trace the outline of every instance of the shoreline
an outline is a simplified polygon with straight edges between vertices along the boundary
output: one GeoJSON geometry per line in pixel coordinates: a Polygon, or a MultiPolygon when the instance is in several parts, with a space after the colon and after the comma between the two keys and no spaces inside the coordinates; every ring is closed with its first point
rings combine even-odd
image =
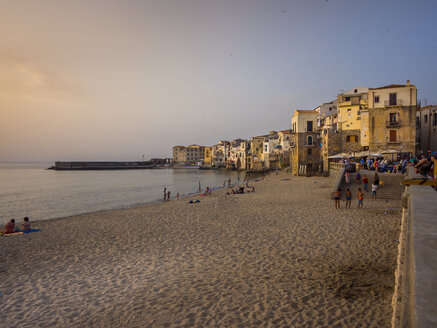
{"type": "Polygon", "coordinates": [[[281,172],[278,176],[269,174],[264,181],[255,182],[256,193],[226,195],[227,188],[221,188],[197,204],[186,204],[186,198],[131,208],[39,221],[41,232],[13,238],[0,238],[0,243],[5,251],[1,254],[0,305],[4,311],[0,315],[0,320],[7,325],[29,327],[37,325],[73,327],[92,327],[115,326],[125,327],[236,326],[336,326],[343,327],[388,325],[391,319],[394,278],[399,230],[397,214],[384,214],[383,207],[395,207],[395,202],[365,202],[365,210],[349,209],[334,210],[330,195],[333,179],[321,177],[297,177],[281,172]]]}

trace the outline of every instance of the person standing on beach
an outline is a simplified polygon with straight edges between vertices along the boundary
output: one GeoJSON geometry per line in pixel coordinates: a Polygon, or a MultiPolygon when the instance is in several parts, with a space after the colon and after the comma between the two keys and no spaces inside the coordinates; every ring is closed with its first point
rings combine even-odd
{"type": "Polygon", "coordinates": [[[169,202],[170,198],[170,194],[171,194],[169,190],[167,193],[167,199],[169,202]]]}
{"type": "Polygon", "coordinates": [[[368,188],[368,177],[367,179],[366,175],[364,175],[362,180],[364,189],[367,193],[369,191],[368,188]]]}
{"type": "Polygon", "coordinates": [[[378,184],[377,186],[374,182],[374,184],[372,184],[372,201],[376,201],[377,196],[377,192],[378,184]]]}
{"type": "Polygon", "coordinates": [[[335,202],[334,203],[336,209],[338,208],[339,210],[340,206],[340,201],[341,193],[341,189],[339,189],[335,192],[334,199],[335,202]]]}
{"type": "Polygon", "coordinates": [[[350,176],[349,172],[346,172],[345,175],[345,182],[348,186],[350,183],[350,176]]]}
{"type": "Polygon", "coordinates": [[[163,200],[165,201],[166,200],[167,192],[166,193],[167,188],[165,186],[163,193],[163,200]]]}
{"type": "Polygon", "coordinates": [[[177,198],[178,201],[179,199],[179,191],[176,196],[177,198]]]}
{"type": "Polygon", "coordinates": [[[377,172],[375,170],[375,173],[373,179],[373,184],[379,185],[379,177],[377,172]]]}
{"type": "Polygon", "coordinates": [[[232,186],[231,185],[231,178],[229,178],[228,181],[228,187],[232,186]]]}
{"type": "Polygon", "coordinates": [[[348,188],[346,192],[346,208],[350,208],[351,204],[352,194],[349,188],[348,188]]]}
{"type": "Polygon", "coordinates": [[[357,199],[358,197],[358,208],[363,208],[363,205],[364,195],[360,187],[358,190],[357,199]]]}

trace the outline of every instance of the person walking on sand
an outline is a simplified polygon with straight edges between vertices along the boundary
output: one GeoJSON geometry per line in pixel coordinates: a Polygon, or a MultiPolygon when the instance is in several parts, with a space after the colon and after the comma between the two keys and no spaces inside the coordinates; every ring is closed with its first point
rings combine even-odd
{"type": "Polygon", "coordinates": [[[377,193],[378,185],[374,183],[372,185],[372,201],[376,201],[377,197],[377,193]]]}
{"type": "Polygon", "coordinates": [[[361,176],[359,172],[357,172],[356,175],[356,182],[357,184],[361,184],[361,176]]]}
{"type": "Polygon", "coordinates": [[[352,193],[349,188],[348,188],[346,192],[346,208],[350,208],[351,205],[352,193]]]}
{"type": "Polygon", "coordinates": [[[363,184],[363,187],[366,192],[370,191],[368,189],[368,179],[366,175],[364,175],[362,180],[363,184]]]}
{"type": "Polygon", "coordinates": [[[358,208],[363,208],[363,205],[364,195],[360,187],[358,190],[357,199],[358,197],[358,208]]]}
{"type": "Polygon", "coordinates": [[[340,207],[340,201],[341,193],[341,189],[338,189],[335,193],[334,198],[334,202],[335,200],[334,204],[336,209],[339,209],[340,207]]]}
{"type": "Polygon", "coordinates": [[[165,186],[163,193],[163,199],[165,202],[167,194],[167,189],[165,186]]]}

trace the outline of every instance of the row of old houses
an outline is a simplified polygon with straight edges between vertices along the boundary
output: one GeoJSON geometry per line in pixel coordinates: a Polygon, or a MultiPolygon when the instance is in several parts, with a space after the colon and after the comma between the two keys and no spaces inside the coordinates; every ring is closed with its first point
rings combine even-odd
{"type": "Polygon", "coordinates": [[[237,169],[251,171],[261,171],[279,168],[289,165],[290,155],[290,148],[291,130],[283,130],[281,131],[272,131],[265,135],[256,136],[249,139],[243,139],[239,138],[232,141],[226,141],[222,140],[212,146],[204,146],[194,145],[173,147],[173,167],[185,167],[189,166],[207,168],[220,168],[237,169]]]}
{"type": "Polygon", "coordinates": [[[393,84],[377,88],[357,87],[341,93],[332,101],[324,103],[312,110],[295,110],[291,120],[291,129],[253,137],[248,140],[236,139],[230,142],[222,141],[211,147],[194,145],[173,147],[173,161],[175,165],[192,165],[199,164],[206,167],[222,167],[258,171],[290,166],[292,173],[299,175],[327,172],[331,160],[348,156],[360,157],[390,154],[392,155],[413,154],[437,149],[437,106],[429,106],[421,108],[417,101],[417,88],[407,80],[406,84],[393,84]]]}
{"type": "Polygon", "coordinates": [[[312,110],[301,111],[296,109],[292,119],[292,150],[291,155],[292,171],[297,174],[307,174],[311,172],[326,172],[329,168],[329,161],[334,158],[338,158],[346,156],[360,157],[389,154],[413,154],[417,152],[416,129],[416,114],[419,109],[417,101],[417,88],[408,81],[406,84],[394,84],[376,88],[358,87],[339,94],[335,100],[323,104],[312,110]]]}

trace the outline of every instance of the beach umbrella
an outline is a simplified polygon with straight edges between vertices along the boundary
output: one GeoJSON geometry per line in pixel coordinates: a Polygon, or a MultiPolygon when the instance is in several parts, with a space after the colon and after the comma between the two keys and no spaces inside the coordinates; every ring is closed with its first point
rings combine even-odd
{"type": "Polygon", "coordinates": [[[374,153],[369,156],[371,157],[383,157],[383,154],[379,153],[374,153]]]}

